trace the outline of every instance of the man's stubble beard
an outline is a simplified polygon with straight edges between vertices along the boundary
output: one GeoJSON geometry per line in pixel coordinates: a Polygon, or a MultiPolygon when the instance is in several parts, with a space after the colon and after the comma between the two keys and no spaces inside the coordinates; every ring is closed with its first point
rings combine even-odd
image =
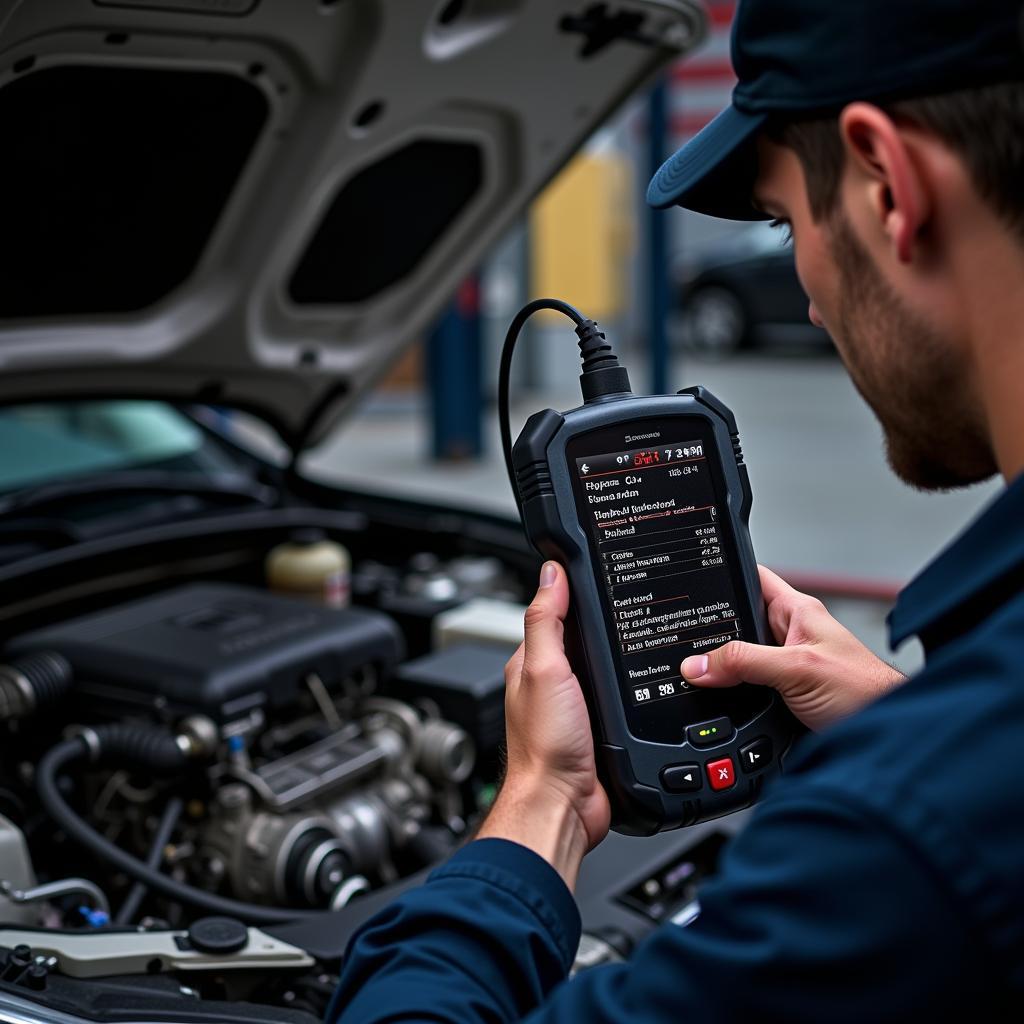
{"type": "Polygon", "coordinates": [[[887,459],[896,475],[912,486],[925,490],[943,490],[967,486],[996,474],[997,466],[980,409],[967,392],[966,371],[953,346],[906,308],[881,275],[841,214],[829,218],[832,252],[840,272],[838,348],[855,387],[874,412],[883,429],[887,459]]]}

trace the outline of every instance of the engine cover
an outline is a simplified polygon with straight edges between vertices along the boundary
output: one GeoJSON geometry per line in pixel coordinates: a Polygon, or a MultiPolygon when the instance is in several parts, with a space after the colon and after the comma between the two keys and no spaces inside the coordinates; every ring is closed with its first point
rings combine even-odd
{"type": "Polygon", "coordinates": [[[250,587],[217,583],[195,583],[24,635],[9,645],[13,655],[51,649],[65,655],[75,671],[77,694],[84,699],[100,700],[107,715],[140,709],[172,716],[202,713],[222,725],[260,710],[269,712],[291,705],[314,673],[331,692],[359,671],[369,669],[385,676],[403,656],[403,641],[395,622],[381,613],[361,608],[331,609],[250,587]]]}

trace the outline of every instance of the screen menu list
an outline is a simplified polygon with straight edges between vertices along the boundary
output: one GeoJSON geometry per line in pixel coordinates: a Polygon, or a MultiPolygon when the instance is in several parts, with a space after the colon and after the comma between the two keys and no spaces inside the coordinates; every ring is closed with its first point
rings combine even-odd
{"type": "Polygon", "coordinates": [[[685,694],[692,688],[682,680],[679,669],[682,658],[714,648],[742,636],[713,483],[702,441],[693,440],[577,458],[575,462],[583,504],[582,517],[594,540],[599,559],[599,569],[617,635],[626,699],[635,706],[685,694]]]}

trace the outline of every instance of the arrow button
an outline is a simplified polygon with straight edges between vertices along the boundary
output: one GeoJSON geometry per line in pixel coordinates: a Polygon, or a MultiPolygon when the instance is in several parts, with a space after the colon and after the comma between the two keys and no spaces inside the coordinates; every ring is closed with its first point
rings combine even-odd
{"type": "Polygon", "coordinates": [[[759,737],[739,750],[739,760],[743,771],[748,774],[762,770],[771,764],[773,755],[773,745],[771,739],[767,737],[759,737]]]}
{"type": "Polygon", "coordinates": [[[660,776],[664,788],[671,792],[693,792],[702,788],[702,780],[699,766],[695,764],[669,765],[663,769],[660,776]]]}

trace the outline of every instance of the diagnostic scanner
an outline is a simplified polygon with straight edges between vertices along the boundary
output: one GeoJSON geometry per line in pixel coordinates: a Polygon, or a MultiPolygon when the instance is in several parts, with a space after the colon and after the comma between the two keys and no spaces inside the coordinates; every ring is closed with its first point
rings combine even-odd
{"type": "Polygon", "coordinates": [[[633,396],[627,376],[596,324],[559,300],[536,300],[519,313],[506,340],[499,393],[503,435],[508,453],[507,385],[512,349],[525,318],[539,308],[554,308],[575,319],[583,361],[583,406],[567,411],[545,410],[530,416],[510,453],[510,473],[527,537],[538,553],[565,566],[571,591],[570,614],[566,624],[566,653],[581,685],[590,713],[600,777],[612,802],[614,830],[638,836],[702,822],[754,803],[767,779],[777,772],[799,726],[775,690],[748,684],[722,689],[701,689],[684,681],[678,667],[686,656],[708,652],[732,640],[770,643],[756,564],[748,531],[751,491],[733,413],[705,389],[694,386],[666,396],[633,396]]]}

